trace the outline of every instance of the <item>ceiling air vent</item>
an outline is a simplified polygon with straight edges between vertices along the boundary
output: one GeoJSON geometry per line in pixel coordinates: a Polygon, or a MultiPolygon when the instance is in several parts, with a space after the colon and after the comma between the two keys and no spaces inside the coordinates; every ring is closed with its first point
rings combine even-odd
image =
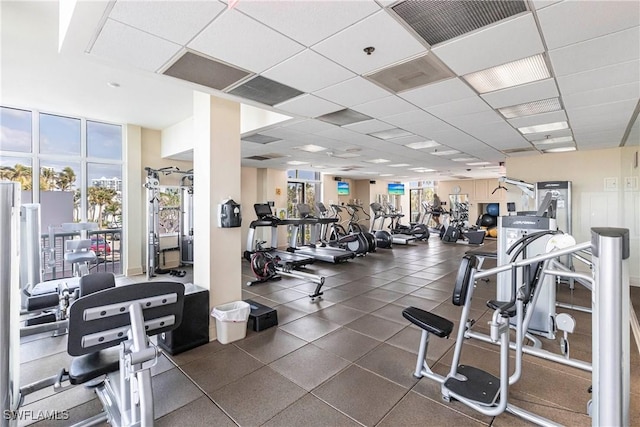
{"type": "Polygon", "coordinates": [[[350,109],[345,109],[338,111],[334,112],[317,117],[317,119],[340,126],[352,124],[372,119],[372,117],[366,115],[350,109]]]}
{"type": "Polygon", "coordinates": [[[433,55],[428,54],[409,61],[383,69],[367,76],[368,79],[395,93],[399,93],[411,89],[454,77],[454,74],[446,67],[433,55]]]}
{"type": "Polygon", "coordinates": [[[260,155],[256,155],[243,158],[249,160],[256,160],[261,161],[280,158],[285,157],[285,156],[280,154],[274,153],[270,153],[268,154],[260,155]]]}
{"type": "Polygon", "coordinates": [[[282,84],[261,76],[257,76],[252,79],[235,88],[227,93],[249,99],[271,106],[278,104],[303,94],[304,92],[298,90],[282,84]]]}
{"type": "Polygon", "coordinates": [[[454,1],[448,0],[434,0],[430,1],[418,0],[406,0],[392,7],[393,11],[403,20],[421,37],[431,46],[478,29],[527,10],[525,0],[458,0],[454,1]]]}
{"type": "Polygon", "coordinates": [[[527,152],[538,151],[533,147],[520,147],[522,148],[518,148],[501,150],[504,154],[512,154],[523,153],[527,152]]]}
{"type": "Polygon", "coordinates": [[[249,72],[235,68],[217,61],[197,55],[191,52],[186,52],[171,65],[163,74],[218,90],[222,90],[235,84],[250,74],[249,72]]]}
{"type": "Polygon", "coordinates": [[[276,138],[271,136],[259,134],[256,134],[248,136],[242,138],[242,141],[251,142],[261,144],[266,144],[281,140],[280,138],[276,138]]]}

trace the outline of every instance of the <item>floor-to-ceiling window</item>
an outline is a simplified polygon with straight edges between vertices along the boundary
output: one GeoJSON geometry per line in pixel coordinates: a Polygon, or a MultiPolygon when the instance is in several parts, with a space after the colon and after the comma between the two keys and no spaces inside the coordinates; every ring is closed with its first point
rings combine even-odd
{"type": "Polygon", "coordinates": [[[423,204],[425,202],[431,203],[433,201],[433,197],[435,190],[435,183],[432,181],[419,181],[410,183],[410,220],[412,223],[421,222],[425,210],[423,204]]]}
{"type": "MultiPolygon", "coordinates": [[[[119,274],[122,270],[120,241],[122,212],[123,130],[121,125],[88,120],[84,118],[6,107],[0,108],[0,179],[7,179],[20,182],[22,189],[22,203],[40,203],[41,221],[44,246],[48,246],[49,229],[58,235],[61,224],[75,222],[96,222],[99,230],[91,233],[91,240],[96,242],[94,250],[98,253],[99,261],[94,269],[112,271],[119,274]]],[[[59,265],[55,277],[66,275],[69,266],[59,265]]],[[[56,259],[62,256],[62,243],[56,242],[56,259]]]]}

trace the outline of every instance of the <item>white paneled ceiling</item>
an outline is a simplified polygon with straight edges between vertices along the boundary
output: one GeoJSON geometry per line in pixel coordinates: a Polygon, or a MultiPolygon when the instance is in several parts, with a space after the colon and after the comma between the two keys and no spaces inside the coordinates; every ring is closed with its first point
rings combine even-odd
{"type": "MultiPolygon", "coordinates": [[[[354,1],[264,1],[240,0],[232,9],[223,1],[79,1],[59,54],[57,2],[2,2],[2,103],[7,106],[32,108],[163,129],[190,117],[194,89],[293,117],[242,136],[256,141],[270,136],[279,140],[264,144],[242,140],[243,165],[256,167],[291,168],[290,161],[306,162],[302,167],[350,177],[406,176],[410,179],[441,179],[462,174],[477,177],[498,176],[500,162],[511,156],[540,155],[545,148],[569,145],[581,150],[620,146],[627,132],[626,145],[638,145],[637,115],[640,92],[640,8],[637,1],[599,0],[584,1],[532,0],[521,3],[523,12],[430,46],[391,7],[400,5],[404,0],[354,1]],[[479,95],[462,76],[523,59],[541,53],[552,77],[479,95]],[[222,92],[162,74],[186,51],[251,73],[222,92]],[[381,76],[412,60],[416,75],[398,75],[399,94],[393,93],[368,79],[373,72],[381,76]],[[529,115],[523,107],[514,109],[516,116],[506,119],[496,109],[550,99],[558,100],[561,110],[529,115]],[[416,81],[427,82],[429,71],[414,59],[427,56],[442,64],[444,73],[454,77],[402,91],[416,81]],[[291,95],[272,98],[259,93],[250,100],[234,95],[252,89],[251,80],[262,89],[275,88],[291,95]],[[366,115],[341,127],[317,117],[342,110],[350,117],[356,112],[366,115]],[[568,128],[522,135],[518,128],[565,121],[568,128]],[[490,165],[466,165],[465,157],[490,165]],[[108,81],[121,84],[119,89],[106,88],[108,81]],[[569,142],[552,142],[554,137],[569,137],[569,142]],[[265,156],[267,160],[243,159],[253,155],[265,156]],[[367,161],[383,158],[390,162],[375,164],[367,161]],[[259,103],[278,98],[274,106],[259,103]],[[436,171],[416,172],[416,166],[436,171]],[[311,144],[316,152],[300,149],[311,144]],[[439,155],[454,150],[460,153],[439,155]]],[[[500,80],[501,71],[495,70],[492,78],[500,80]]],[[[192,155],[187,149],[180,158],[192,155]]]]}

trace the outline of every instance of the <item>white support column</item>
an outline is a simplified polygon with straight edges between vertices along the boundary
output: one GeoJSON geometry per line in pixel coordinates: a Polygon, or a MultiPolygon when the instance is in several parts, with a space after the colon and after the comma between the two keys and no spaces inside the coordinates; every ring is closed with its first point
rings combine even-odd
{"type": "MultiPolygon", "coordinates": [[[[241,299],[241,271],[242,253],[241,228],[217,228],[217,205],[229,197],[241,204],[240,103],[217,98],[201,92],[194,92],[194,164],[194,284],[209,289],[211,308],[222,304],[241,299]]],[[[210,321],[210,339],[216,339],[215,322],[210,321]]],[[[243,205],[242,209],[252,208],[243,205]]]]}
{"type": "Polygon", "coordinates": [[[146,192],[143,187],[142,174],[143,167],[141,159],[142,142],[141,127],[133,125],[125,125],[125,167],[123,179],[127,186],[123,209],[126,214],[122,218],[124,234],[121,238],[121,246],[124,250],[123,274],[127,276],[139,275],[143,273],[142,263],[146,237],[142,226],[144,219],[142,199],[146,197],[146,192]]]}

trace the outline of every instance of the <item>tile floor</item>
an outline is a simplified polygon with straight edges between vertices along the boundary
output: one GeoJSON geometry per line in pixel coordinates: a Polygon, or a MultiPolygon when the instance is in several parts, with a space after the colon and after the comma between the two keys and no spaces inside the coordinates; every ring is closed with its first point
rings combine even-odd
{"type": "MultiPolygon", "coordinates": [[[[418,380],[413,377],[420,331],[401,316],[402,308],[412,305],[427,309],[458,323],[460,310],[450,303],[451,288],[460,258],[469,246],[444,244],[433,237],[429,242],[386,250],[340,265],[316,263],[308,269],[327,277],[322,300],[311,302],[307,295],[315,286],[300,280],[290,279],[247,287],[244,283],[252,278],[246,261],[243,267],[243,297],[274,307],[278,310],[279,326],[258,333],[249,331],[245,339],[226,345],[214,342],[172,357],[163,356],[152,370],[156,417],[158,426],[324,426],[525,425],[529,423],[508,414],[492,417],[481,415],[457,402],[442,402],[438,385],[426,378],[418,380]]],[[[591,419],[585,415],[590,379],[587,373],[525,355],[523,377],[511,390],[511,402],[565,425],[591,425],[591,419]]],[[[76,386],[55,395],[47,389],[27,397],[25,410],[69,410],[70,419],[63,421],[39,421],[36,426],[68,425],[97,413],[102,409],[93,392],[76,386]]],[[[23,384],[53,374],[68,363],[65,337],[30,337],[22,343],[21,380],[23,384]]],[[[470,339],[463,351],[462,361],[496,373],[498,348],[470,339]]],[[[590,361],[590,316],[583,313],[572,312],[578,321],[577,331],[571,336],[572,355],[590,361]]],[[[452,358],[455,330],[450,340],[432,338],[428,356],[436,373],[446,373],[452,358]]],[[[640,355],[632,350],[631,425],[640,425],[640,355]]],[[[491,283],[477,286],[472,312],[479,328],[491,314],[483,303],[493,295],[495,284],[491,283]]],[[[564,286],[559,292],[559,300],[585,305],[590,297],[579,288],[572,294],[564,286]]],[[[640,306],[640,288],[634,288],[631,296],[637,311],[640,306]]],[[[558,342],[544,342],[545,348],[558,349],[558,342]]],[[[192,275],[188,274],[180,280],[190,281],[192,275]]],[[[124,284],[135,279],[120,279],[124,284]]],[[[175,279],[170,275],[158,279],[175,279]]]]}

